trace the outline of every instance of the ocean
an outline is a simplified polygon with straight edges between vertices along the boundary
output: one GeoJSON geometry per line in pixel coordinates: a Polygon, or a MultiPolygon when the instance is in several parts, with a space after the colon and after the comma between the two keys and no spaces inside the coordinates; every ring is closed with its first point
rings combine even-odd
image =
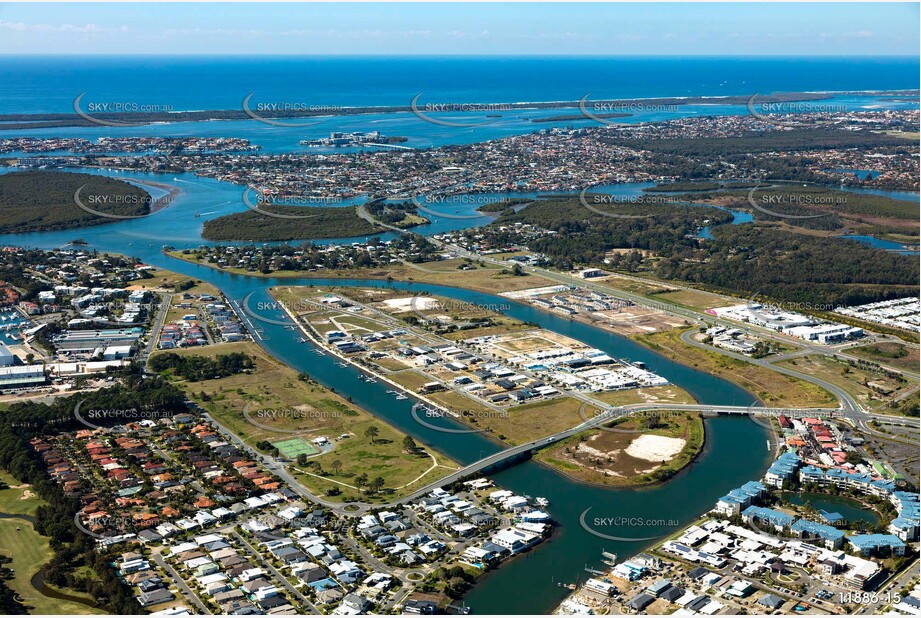
{"type": "Polygon", "coordinates": [[[577,100],[591,92],[591,99],[745,95],[785,91],[839,91],[919,88],[919,57],[382,57],[313,57],[30,56],[5,56],[0,63],[0,82],[3,86],[0,114],[73,112],[74,97],[85,92],[87,101],[166,106],[173,110],[240,109],[243,98],[255,92],[258,100],[332,106],[407,105],[420,92],[420,103],[503,102],[577,100]]]}

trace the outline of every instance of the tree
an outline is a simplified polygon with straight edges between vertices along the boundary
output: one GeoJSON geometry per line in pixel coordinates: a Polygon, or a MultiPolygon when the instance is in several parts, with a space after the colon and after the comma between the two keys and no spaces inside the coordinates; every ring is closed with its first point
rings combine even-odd
{"type": "Polygon", "coordinates": [[[370,439],[372,444],[376,444],[376,439],[379,434],[379,429],[375,426],[372,425],[367,428],[365,432],[366,437],[370,439]]]}
{"type": "Polygon", "coordinates": [[[848,451],[845,457],[845,462],[855,465],[859,464],[863,461],[863,457],[856,451],[848,451]]]}
{"type": "Polygon", "coordinates": [[[333,461],[330,464],[333,474],[338,475],[341,473],[342,467],[342,461],[337,459],[333,461]]]}
{"type": "Polygon", "coordinates": [[[412,437],[407,435],[403,440],[403,448],[405,452],[411,453],[415,453],[418,449],[417,445],[412,437]]]}
{"type": "Polygon", "coordinates": [[[366,473],[362,473],[362,474],[355,478],[354,481],[355,486],[360,490],[363,486],[367,485],[368,481],[368,476],[366,473]]]}
{"type": "Polygon", "coordinates": [[[309,460],[307,454],[303,453],[297,455],[296,461],[298,465],[302,466],[306,466],[308,464],[309,460]]]}
{"type": "Polygon", "coordinates": [[[382,477],[378,476],[369,483],[368,487],[370,492],[375,493],[381,490],[384,486],[385,482],[382,477]]]}

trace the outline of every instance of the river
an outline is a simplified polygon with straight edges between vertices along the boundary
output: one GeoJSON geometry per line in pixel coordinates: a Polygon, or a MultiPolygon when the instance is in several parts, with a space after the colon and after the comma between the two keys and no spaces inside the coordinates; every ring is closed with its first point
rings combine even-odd
{"type": "MultiPolygon", "coordinates": [[[[709,508],[723,493],[747,480],[760,477],[768,463],[765,429],[743,417],[721,417],[707,420],[707,444],[699,460],[676,479],[657,487],[641,490],[608,490],[580,484],[532,460],[495,475],[495,482],[518,493],[547,497],[558,527],[551,540],[530,553],[504,564],[475,587],[466,600],[476,613],[542,613],[552,610],[568,591],[550,583],[576,580],[586,563],[597,564],[603,549],[625,556],[642,548],[648,541],[614,543],[597,538],[580,528],[579,515],[589,507],[593,516],[636,518],[647,520],[673,520],[682,526],[709,508]],[[509,594],[527,585],[528,595],[509,594]]],[[[754,397],[729,382],[675,363],[621,336],[520,303],[483,293],[435,285],[367,280],[267,279],[231,274],[170,258],[161,252],[161,245],[199,246],[201,218],[194,218],[194,212],[220,214],[240,209],[241,187],[181,174],[174,181],[184,191],[171,206],[146,218],[74,230],[4,236],[5,243],[46,248],[61,247],[76,238],[85,239],[89,248],[132,255],[147,263],[209,282],[220,288],[231,301],[240,304],[252,292],[249,308],[269,299],[266,287],[284,285],[390,286],[417,292],[427,292],[472,303],[509,305],[508,315],[589,343],[616,357],[645,362],[650,369],[690,392],[701,403],[747,405],[754,397]]],[[[309,343],[300,343],[298,334],[275,324],[251,319],[261,345],[276,358],[338,392],[427,445],[466,465],[502,447],[480,434],[450,434],[420,426],[410,415],[412,400],[399,401],[387,394],[388,384],[359,382],[356,369],[339,367],[332,357],[313,354],[309,343]]],[[[674,525],[648,525],[604,529],[605,534],[636,538],[665,534],[675,529],[674,525]]],[[[139,181],[164,179],[153,174],[115,175],[139,181]]],[[[281,310],[273,315],[254,314],[268,319],[283,319],[281,310]]]]}

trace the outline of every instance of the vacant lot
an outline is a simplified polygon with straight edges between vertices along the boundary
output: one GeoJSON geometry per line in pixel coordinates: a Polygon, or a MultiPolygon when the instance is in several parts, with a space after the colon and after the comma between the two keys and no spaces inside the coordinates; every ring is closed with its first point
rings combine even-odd
{"type": "Polygon", "coordinates": [[[717,307],[731,306],[740,302],[740,300],[701,291],[683,289],[679,290],[647,295],[651,299],[698,309],[707,309],[717,307]]]}
{"type": "Polygon", "coordinates": [[[767,405],[791,407],[823,407],[835,403],[835,398],[822,388],[800,379],[783,375],[775,371],[724,355],[714,351],[704,350],[684,343],[680,338],[682,330],[676,329],[672,331],[636,336],[637,341],[672,359],[703,371],[717,375],[746,389],[767,405]]]}
{"type": "Polygon", "coordinates": [[[919,367],[919,352],[918,348],[892,342],[883,342],[865,346],[847,349],[846,353],[863,358],[870,361],[913,372],[917,372],[919,367]]]}
{"type": "Polygon", "coordinates": [[[594,393],[592,397],[614,406],[619,406],[640,403],[660,403],[693,404],[698,402],[686,391],[674,385],[660,386],[594,393]]]}
{"type": "MultiPolygon", "coordinates": [[[[384,267],[332,270],[322,269],[315,271],[276,271],[267,276],[237,268],[219,269],[232,273],[279,278],[321,278],[325,279],[348,278],[358,278],[383,280],[412,281],[468,288],[475,290],[494,293],[551,285],[550,280],[531,274],[513,275],[510,268],[489,266],[477,267],[473,270],[462,270],[458,268],[464,261],[459,259],[423,264],[392,264],[384,267]]],[[[184,255],[177,251],[168,253],[174,257],[213,268],[212,264],[197,261],[194,256],[184,255]]]]}
{"type": "Polygon", "coordinates": [[[780,362],[779,365],[814,376],[841,387],[861,403],[874,409],[894,399],[917,384],[886,371],[822,355],[810,355],[780,362]]]}
{"type": "Polygon", "coordinates": [[[692,461],[702,448],[704,441],[704,423],[697,413],[658,411],[654,413],[639,413],[611,426],[611,430],[595,429],[581,433],[538,453],[536,458],[580,480],[601,485],[618,486],[647,484],[667,479],[692,461]]]}
{"type": "Polygon", "coordinates": [[[476,427],[486,429],[496,438],[510,444],[516,445],[556,433],[573,427],[584,421],[579,412],[583,402],[570,397],[559,397],[554,399],[511,407],[507,409],[505,415],[493,415],[477,420],[476,427]]]}

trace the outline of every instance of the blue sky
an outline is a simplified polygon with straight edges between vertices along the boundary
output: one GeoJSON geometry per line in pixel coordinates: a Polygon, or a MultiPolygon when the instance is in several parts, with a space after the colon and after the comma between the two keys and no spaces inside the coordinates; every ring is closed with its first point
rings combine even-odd
{"type": "Polygon", "coordinates": [[[771,3],[575,4],[571,3],[521,4],[222,4],[200,3],[130,4],[77,3],[69,4],[0,4],[0,54],[249,54],[542,55],[918,55],[919,41],[919,3],[771,3]]]}

